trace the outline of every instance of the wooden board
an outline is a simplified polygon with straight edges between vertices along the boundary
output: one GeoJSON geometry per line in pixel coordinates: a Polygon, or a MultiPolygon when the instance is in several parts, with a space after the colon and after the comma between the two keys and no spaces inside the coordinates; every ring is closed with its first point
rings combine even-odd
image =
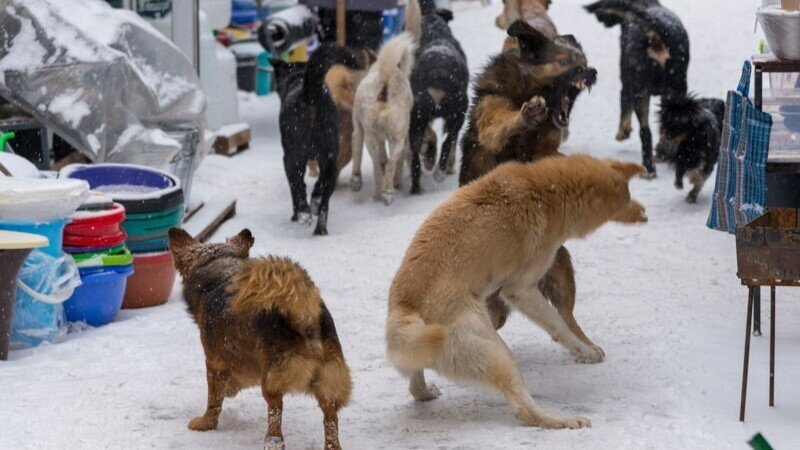
{"type": "Polygon", "coordinates": [[[202,242],[207,240],[223,223],[234,216],[236,212],[236,201],[235,197],[229,196],[219,196],[213,199],[206,200],[201,207],[188,216],[183,225],[184,229],[191,235],[202,242]]]}
{"type": "Polygon", "coordinates": [[[228,156],[232,156],[244,150],[248,149],[252,134],[249,125],[245,124],[238,124],[233,126],[224,127],[216,132],[216,137],[213,144],[214,153],[228,156]]]}

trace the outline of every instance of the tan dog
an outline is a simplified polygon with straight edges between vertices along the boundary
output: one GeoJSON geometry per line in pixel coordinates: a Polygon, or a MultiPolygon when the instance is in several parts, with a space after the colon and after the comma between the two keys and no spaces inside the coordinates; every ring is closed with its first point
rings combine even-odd
{"type": "MultiPolygon", "coordinates": [[[[537,29],[550,39],[554,39],[558,34],[555,26],[548,14],[548,10],[552,0],[504,0],[504,8],[501,14],[496,17],[496,26],[503,30],[507,30],[516,20],[522,20],[537,29]]],[[[504,42],[503,51],[514,48],[518,46],[517,39],[509,35],[504,42]]]]}
{"type": "Polygon", "coordinates": [[[493,386],[504,394],[518,419],[527,425],[549,428],[577,428],[591,426],[585,417],[560,417],[541,410],[528,392],[510,351],[496,331],[485,303],[488,296],[500,290],[500,300],[517,309],[548,332],[554,339],[579,358],[600,358],[603,351],[572,331],[566,320],[574,320],[571,310],[556,309],[542,294],[536,285],[553,263],[557,250],[568,239],[586,236],[608,221],[631,223],[647,221],[644,208],[630,197],[628,180],[644,171],[640,165],[581,156],[548,158],[532,164],[508,163],[457,191],[429,216],[417,232],[390,289],[386,338],[389,361],[402,373],[410,377],[409,391],[417,401],[426,401],[438,397],[438,390],[425,382],[423,369],[432,369],[451,379],[479,382],[493,386]]]}

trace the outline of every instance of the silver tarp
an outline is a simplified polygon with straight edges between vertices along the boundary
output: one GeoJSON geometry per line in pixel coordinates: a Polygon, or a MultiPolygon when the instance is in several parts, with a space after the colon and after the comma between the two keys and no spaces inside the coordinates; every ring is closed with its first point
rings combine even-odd
{"type": "Polygon", "coordinates": [[[136,163],[161,168],[175,167],[178,159],[187,158],[184,140],[175,134],[184,132],[202,136],[205,128],[206,98],[192,64],[170,41],[133,12],[113,9],[103,0],[0,0],[0,95],[23,108],[95,162],[117,162],[136,163]]]}

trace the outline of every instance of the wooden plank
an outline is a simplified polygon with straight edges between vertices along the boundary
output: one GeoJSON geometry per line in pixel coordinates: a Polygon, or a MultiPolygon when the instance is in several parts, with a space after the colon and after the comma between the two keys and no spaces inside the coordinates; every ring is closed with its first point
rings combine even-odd
{"type": "Polygon", "coordinates": [[[336,7],[336,20],[337,42],[340,46],[346,46],[346,0],[337,0],[336,7]]]}
{"type": "Polygon", "coordinates": [[[231,196],[220,196],[206,201],[203,206],[192,215],[190,219],[183,223],[184,229],[191,235],[202,242],[207,240],[225,221],[233,217],[236,212],[236,199],[231,196]]]}
{"type": "Polygon", "coordinates": [[[228,156],[232,156],[249,148],[249,144],[252,137],[250,126],[242,126],[234,129],[230,132],[225,131],[227,127],[217,131],[217,136],[213,144],[214,153],[228,156]]]}

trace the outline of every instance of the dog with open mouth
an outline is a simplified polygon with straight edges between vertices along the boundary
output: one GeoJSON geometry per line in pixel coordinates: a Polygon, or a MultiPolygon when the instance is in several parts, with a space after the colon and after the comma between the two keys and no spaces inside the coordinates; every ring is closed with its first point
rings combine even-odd
{"type": "Polygon", "coordinates": [[[529,162],[539,158],[556,154],[562,141],[564,131],[569,124],[570,115],[577,92],[591,88],[597,80],[597,71],[590,67],[580,44],[571,34],[549,38],[546,34],[519,19],[508,28],[508,35],[518,39],[518,46],[495,56],[475,80],[474,97],[467,130],[462,140],[462,164],[459,182],[462,186],[487,173],[500,164],[508,161],[529,162]]]}

